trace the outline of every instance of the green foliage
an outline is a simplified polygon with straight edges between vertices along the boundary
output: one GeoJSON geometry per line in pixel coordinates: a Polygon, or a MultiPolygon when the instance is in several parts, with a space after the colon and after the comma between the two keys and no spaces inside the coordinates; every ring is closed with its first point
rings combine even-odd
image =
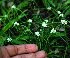
{"type": "Polygon", "coordinates": [[[23,7],[29,6],[27,5],[31,2],[27,1],[23,1],[25,2],[20,3],[17,8],[20,9],[25,8],[23,7]]]}
{"type": "Polygon", "coordinates": [[[46,1],[48,0],[42,0],[43,3],[46,8],[49,6],[50,6],[48,2],[46,1]]]}
{"type": "Polygon", "coordinates": [[[63,58],[64,55],[64,58],[66,57],[66,53],[68,49],[70,49],[69,43],[68,40],[70,40],[70,38],[68,38],[66,34],[67,34],[66,31],[67,31],[65,27],[66,26],[70,27],[70,24],[68,24],[63,25],[61,21],[61,20],[65,20],[68,22],[66,23],[70,23],[69,18],[70,20],[70,4],[69,6],[70,1],[70,0],[69,0],[65,2],[57,0],[41,0],[43,1],[37,0],[39,1],[33,0],[22,0],[24,1],[19,0],[22,2],[18,4],[16,3],[13,2],[15,1],[12,1],[16,7],[17,8],[10,8],[13,6],[8,7],[8,4],[9,3],[8,0],[7,1],[6,0],[2,0],[1,2],[0,0],[0,11],[1,9],[0,13],[1,11],[0,16],[0,46],[10,45],[13,44],[13,45],[18,44],[37,44],[40,51],[41,50],[46,50],[44,51],[48,53],[47,54],[48,58],[53,57],[55,58],[60,57],[58,58],[63,58]],[[58,27],[60,28],[62,25],[64,29],[63,33],[62,31],[59,31],[58,27]],[[58,16],[61,15],[57,13],[57,11],[61,11],[61,14],[65,15],[63,17],[61,16],[62,17],[58,16]],[[57,32],[53,31],[51,32],[55,32],[55,33],[50,33],[51,31],[53,28],[55,29],[53,30],[57,30],[55,31],[57,32]],[[55,54],[56,51],[54,50],[58,49],[59,53],[57,54],[55,54]],[[5,4],[5,1],[7,4],[7,5],[3,6],[2,4],[4,2],[5,4]],[[43,27],[46,25],[41,23],[45,22],[47,25],[47,27],[43,27]],[[63,56],[62,52],[62,49],[66,50],[63,52],[65,52],[63,56]],[[8,40],[6,39],[11,38],[12,40],[8,42],[8,40]],[[51,7],[51,10],[50,10],[46,8],[51,7]],[[47,23],[43,20],[48,20],[48,22],[47,23]],[[32,21],[28,22],[29,19],[33,20],[32,21]],[[39,34],[35,34],[35,32],[39,32],[39,34]],[[14,27],[14,23],[17,22],[17,23],[14,27]],[[5,17],[6,14],[9,17],[5,17]],[[41,6],[45,6],[46,7],[41,7],[41,6]],[[41,2],[42,4],[39,3],[41,2]],[[19,22],[19,26],[18,24],[19,22]],[[52,49],[52,53],[51,51],[52,49]]]}
{"type": "Polygon", "coordinates": [[[64,6],[69,4],[70,2],[70,0],[69,0],[65,2],[64,5],[64,6]]]}
{"type": "Polygon", "coordinates": [[[0,46],[3,46],[4,45],[4,41],[6,41],[6,37],[4,37],[0,36],[0,46]]]}
{"type": "MultiPolygon", "coordinates": [[[[48,0],[48,1],[51,5],[55,7],[55,3],[54,5],[53,0],[48,0]]],[[[55,2],[56,2],[56,1],[55,0],[55,2]]]]}
{"type": "Polygon", "coordinates": [[[5,1],[7,0],[2,0],[1,2],[0,0],[0,4],[5,1]]]}

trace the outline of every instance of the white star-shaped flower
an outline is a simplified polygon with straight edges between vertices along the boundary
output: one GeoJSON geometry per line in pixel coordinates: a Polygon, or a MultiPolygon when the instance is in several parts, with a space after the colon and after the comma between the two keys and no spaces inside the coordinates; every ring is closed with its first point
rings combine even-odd
{"type": "Polygon", "coordinates": [[[8,43],[9,42],[13,40],[10,38],[7,39],[8,43]]]}
{"type": "Polygon", "coordinates": [[[55,29],[53,28],[50,33],[55,33],[56,31],[57,30],[53,30],[55,29]]]}
{"type": "Polygon", "coordinates": [[[36,35],[39,36],[40,36],[39,32],[35,32],[36,35]]]}
{"type": "Polygon", "coordinates": [[[5,17],[8,17],[6,14],[5,17]]]}
{"type": "Polygon", "coordinates": [[[46,8],[49,10],[51,10],[51,7],[46,8]]]}
{"type": "Polygon", "coordinates": [[[59,14],[62,12],[58,11],[56,12],[59,14]]]}
{"type": "Polygon", "coordinates": [[[15,27],[15,25],[19,25],[19,23],[15,22],[14,25],[15,27]]]}
{"type": "Polygon", "coordinates": [[[66,23],[67,25],[67,21],[63,20],[61,20],[61,23],[65,25],[66,23]]]}
{"type": "Polygon", "coordinates": [[[43,27],[48,27],[45,25],[47,25],[44,21],[42,24],[43,27]]]}
{"type": "Polygon", "coordinates": [[[53,24],[53,21],[52,22],[53,24]]]}
{"type": "Polygon", "coordinates": [[[10,7],[12,8],[16,8],[14,4],[13,6],[10,7]]]}
{"type": "Polygon", "coordinates": [[[26,22],[32,22],[32,20],[30,19],[26,22]]]}
{"type": "Polygon", "coordinates": [[[61,16],[62,18],[64,15],[65,14],[60,14],[59,17],[61,16]]]}
{"type": "Polygon", "coordinates": [[[47,23],[49,21],[47,20],[43,20],[47,23]]]}

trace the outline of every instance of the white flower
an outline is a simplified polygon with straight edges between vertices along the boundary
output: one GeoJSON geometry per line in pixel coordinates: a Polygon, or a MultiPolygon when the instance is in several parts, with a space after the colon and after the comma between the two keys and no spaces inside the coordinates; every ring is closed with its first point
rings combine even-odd
{"type": "Polygon", "coordinates": [[[51,10],[51,7],[46,8],[49,10],[51,10]]]}
{"type": "Polygon", "coordinates": [[[32,22],[32,20],[30,19],[26,22],[32,22]]]}
{"type": "Polygon", "coordinates": [[[13,39],[10,38],[8,38],[7,41],[9,42],[13,39]]]}
{"type": "Polygon", "coordinates": [[[60,14],[59,17],[61,16],[62,18],[64,15],[65,14],[60,14]]]}
{"type": "Polygon", "coordinates": [[[56,13],[60,14],[62,12],[59,11],[56,13]]]}
{"type": "Polygon", "coordinates": [[[39,32],[35,32],[36,35],[39,36],[40,36],[39,32]]]}
{"type": "Polygon", "coordinates": [[[53,30],[55,29],[53,28],[50,33],[55,33],[56,31],[57,30],[53,30]]]}
{"type": "Polygon", "coordinates": [[[43,20],[46,21],[47,24],[48,20],[47,20],[43,20]]]}
{"type": "Polygon", "coordinates": [[[48,27],[45,25],[47,25],[44,21],[42,24],[43,27],[48,27]]]}
{"type": "Polygon", "coordinates": [[[15,27],[15,25],[19,25],[19,23],[15,22],[14,25],[15,27]]]}
{"type": "Polygon", "coordinates": [[[10,7],[12,8],[16,8],[14,4],[13,6],[10,7]]]}
{"type": "Polygon", "coordinates": [[[5,17],[8,17],[6,14],[5,17]]]}
{"type": "Polygon", "coordinates": [[[1,21],[1,17],[0,19],[1,21]]]}
{"type": "Polygon", "coordinates": [[[52,23],[53,23],[53,22],[52,21],[52,23]]]}
{"type": "Polygon", "coordinates": [[[67,25],[67,21],[63,20],[61,20],[61,23],[65,25],[66,23],[67,25]]]}

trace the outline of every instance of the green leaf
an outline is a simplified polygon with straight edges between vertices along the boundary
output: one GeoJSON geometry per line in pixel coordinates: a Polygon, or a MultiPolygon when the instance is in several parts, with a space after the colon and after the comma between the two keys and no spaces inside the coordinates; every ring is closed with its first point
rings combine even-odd
{"type": "Polygon", "coordinates": [[[15,21],[18,21],[23,17],[27,15],[23,13],[27,11],[28,10],[24,10],[19,16],[17,19],[14,19],[7,24],[6,26],[2,28],[3,32],[6,32],[11,26],[12,28],[12,24],[13,25],[15,21]]]}
{"type": "Polygon", "coordinates": [[[1,2],[0,0],[0,4],[5,1],[7,0],[2,0],[1,2]]]}
{"type": "Polygon", "coordinates": [[[55,32],[57,33],[53,36],[57,37],[61,36],[65,36],[65,34],[59,32],[55,32]]]}
{"type": "Polygon", "coordinates": [[[48,1],[51,5],[55,7],[55,3],[54,5],[53,0],[48,0],[48,1]]]}
{"type": "Polygon", "coordinates": [[[6,15],[6,12],[4,8],[1,8],[1,11],[3,15],[6,15]]]}
{"type": "Polygon", "coordinates": [[[49,6],[50,6],[50,5],[47,0],[42,0],[43,3],[46,8],[49,6]]]}
{"type": "Polygon", "coordinates": [[[65,36],[65,34],[58,32],[54,33],[53,34],[51,37],[54,37],[65,36]]]}
{"type": "Polygon", "coordinates": [[[69,22],[70,24],[70,21],[68,21],[69,22]]]}
{"type": "Polygon", "coordinates": [[[2,31],[3,29],[3,32],[6,32],[11,26],[12,28],[12,26],[16,20],[15,19],[11,21],[4,27],[3,27],[2,31]]]}
{"type": "Polygon", "coordinates": [[[29,36],[25,36],[20,38],[21,40],[25,40],[29,39],[29,36]]]}
{"type": "Polygon", "coordinates": [[[27,5],[31,2],[27,1],[23,1],[25,2],[20,3],[17,8],[21,9],[27,6],[29,6],[27,5]]]}
{"type": "Polygon", "coordinates": [[[0,36],[1,36],[5,33],[3,31],[0,31],[0,36]]]}
{"type": "Polygon", "coordinates": [[[15,39],[20,40],[25,40],[29,39],[29,36],[26,36],[20,35],[15,39]]]}
{"type": "Polygon", "coordinates": [[[57,6],[58,0],[54,0],[55,8],[57,6]]]}
{"type": "Polygon", "coordinates": [[[69,4],[70,2],[70,0],[69,0],[65,2],[64,5],[64,6],[69,4]]]}
{"type": "Polygon", "coordinates": [[[2,37],[3,41],[6,41],[6,37],[2,37]]]}
{"type": "Polygon", "coordinates": [[[65,16],[65,18],[68,14],[69,16],[70,10],[70,9],[66,11],[65,16]]]}
{"type": "Polygon", "coordinates": [[[5,41],[4,37],[0,36],[0,46],[3,46],[4,44],[4,39],[5,41]]]}
{"type": "Polygon", "coordinates": [[[19,40],[13,39],[12,42],[16,44],[23,44],[23,42],[19,40]]]}

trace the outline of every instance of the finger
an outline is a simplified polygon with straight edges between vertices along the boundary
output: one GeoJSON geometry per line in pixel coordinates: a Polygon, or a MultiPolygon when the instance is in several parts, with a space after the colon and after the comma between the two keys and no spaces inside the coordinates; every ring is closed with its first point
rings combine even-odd
{"type": "Polygon", "coordinates": [[[5,46],[6,49],[9,55],[12,56],[24,53],[29,53],[38,51],[38,49],[37,45],[33,44],[25,44],[21,45],[13,45],[5,46]]]}
{"type": "Polygon", "coordinates": [[[44,57],[46,57],[48,55],[45,53],[46,52],[42,50],[42,51],[37,52],[36,55],[37,58],[44,57]]]}
{"type": "Polygon", "coordinates": [[[45,58],[47,58],[46,56],[45,58]]]}
{"type": "Polygon", "coordinates": [[[1,48],[0,46],[0,58],[3,58],[1,48]]]}
{"type": "Polygon", "coordinates": [[[45,51],[39,51],[39,52],[27,54],[24,54],[11,57],[12,58],[44,58],[48,55],[45,54],[45,51]]]}
{"type": "Polygon", "coordinates": [[[5,50],[5,46],[4,46],[2,47],[1,48],[2,54],[2,58],[10,58],[10,57],[6,49],[5,50]]]}

